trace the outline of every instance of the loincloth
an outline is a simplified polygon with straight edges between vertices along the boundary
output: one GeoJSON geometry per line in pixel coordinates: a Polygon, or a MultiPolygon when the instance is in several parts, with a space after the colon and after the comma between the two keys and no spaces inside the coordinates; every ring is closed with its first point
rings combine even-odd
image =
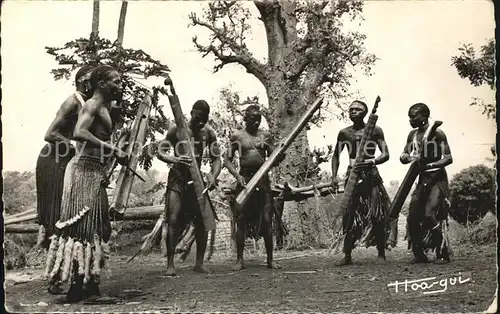
{"type": "MultiPolygon", "coordinates": [[[[376,167],[362,171],[358,177],[358,181],[346,212],[343,217],[343,232],[344,236],[351,232],[354,236],[353,241],[357,242],[368,247],[376,245],[376,227],[381,225],[385,233],[385,239],[388,240],[390,233],[390,227],[388,219],[389,215],[390,199],[384,186],[383,181],[376,167]]],[[[352,166],[348,166],[345,182],[346,186],[352,170],[352,166]]]]}
{"type": "Polygon", "coordinates": [[[42,149],[37,160],[36,169],[37,212],[37,223],[43,226],[44,230],[44,238],[41,244],[43,248],[48,248],[49,243],[48,239],[55,231],[55,225],[60,216],[60,211],[66,167],[75,154],[74,150],[64,143],[58,145],[54,144],[48,143],[42,149]]]}
{"type": "MultiPolygon", "coordinates": [[[[441,200],[439,205],[435,210],[434,214],[437,221],[441,227],[443,227],[443,224],[447,224],[449,208],[450,203],[448,199],[450,194],[449,183],[446,170],[444,168],[439,170],[431,172],[423,172],[419,174],[419,179],[414,191],[411,196],[410,209],[411,212],[418,211],[424,211],[429,198],[429,193],[434,187],[438,187],[440,194],[439,196],[441,200]]],[[[421,235],[423,236],[422,243],[424,249],[433,250],[442,243],[434,243],[432,235],[432,227],[424,221],[426,215],[423,214],[419,216],[423,218],[419,221],[411,221],[407,223],[415,223],[419,224],[422,231],[421,235]]],[[[407,236],[408,242],[408,248],[411,248],[413,242],[408,232],[407,236]]],[[[440,229],[443,233],[443,238],[447,236],[444,233],[444,228],[440,229]]]]}
{"type": "Polygon", "coordinates": [[[100,269],[109,255],[109,248],[108,243],[111,233],[111,226],[109,218],[107,193],[103,184],[104,178],[104,165],[100,163],[99,157],[81,156],[76,156],[68,164],[64,178],[64,186],[62,198],[60,219],[56,224],[56,233],[52,236],[46,266],[46,275],[53,279],[56,275],[60,275],[63,281],[71,278],[70,271],[74,266],[79,275],[85,275],[85,283],[92,278],[98,282],[100,274],[100,269]]]}
{"type": "Polygon", "coordinates": [[[191,180],[191,175],[189,170],[187,167],[174,165],[169,171],[168,176],[165,197],[165,203],[166,221],[168,221],[170,214],[170,193],[178,193],[181,204],[181,213],[178,222],[180,225],[179,227],[184,231],[196,222],[196,220],[201,219],[201,212],[200,212],[196,194],[193,183],[189,184],[191,180]]]}
{"type": "MultiPolygon", "coordinates": [[[[231,208],[236,224],[243,222],[245,223],[246,237],[257,240],[264,235],[264,222],[263,217],[264,211],[267,207],[271,212],[269,213],[272,218],[273,230],[273,234],[276,235],[281,233],[286,235],[287,231],[283,223],[274,203],[273,198],[269,175],[264,175],[257,184],[253,192],[249,197],[246,203],[239,212],[234,205],[237,195],[245,188],[238,184],[235,189],[231,203],[231,208]]],[[[239,173],[245,180],[247,184],[259,169],[255,169],[241,168],[239,173]]]]}

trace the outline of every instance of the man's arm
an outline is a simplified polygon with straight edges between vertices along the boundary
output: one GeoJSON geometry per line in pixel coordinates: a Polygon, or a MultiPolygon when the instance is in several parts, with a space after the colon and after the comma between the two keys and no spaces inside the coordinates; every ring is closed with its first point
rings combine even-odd
{"type": "Polygon", "coordinates": [[[446,134],[441,130],[439,128],[436,132],[435,140],[438,147],[442,147],[443,151],[442,152],[442,158],[436,162],[432,162],[426,165],[425,168],[426,169],[443,168],[453,163],[453,160],[450,148],[448,143],[446,134]]]}
{"type": "Polygon", "coordinates": [[[337,180],[337,176],[340,162],[340,155],[346,145],[345,140],[346,139],[344,133],[340,131],[337,137],[337,141],[334,150],[332,158],[331,166],[332,168],[332,178],[333,180],[337,180]]]}
{"type": "Polygon", "coordinates": [[[73,111],[77,109],[77,103],[76,103],[73,95],[66,99],[60,107],[56,114],[56,116],[49,127],[45,135],[44,140],[50,143],[62,142],[66,142],[67,144],[71,145],[71,141],[60,133],[60,128],[65,124],[67,115],[73,111]]]}
{"type": "Polygon", "coordinates": [[[73,135],[74,135],[75,140],[88,142],[89,143],[110,150],[114,155],[118,150],[116,147],[106,142],[101,140],[94,135],[90,132],[90,128],[101,107],[93,103],[86,102],[83,106],[79,114],[78,118],[73,135]]]}
{"type": "Polygon", "coordinates": [[[375,129],[376,135],[376,141],[377,145],[381,152],[381,155],[375,158],[374,158],[372,162],[376,165],[382,164],[389,160],[390,157],[388,148],[383,131],[380,127],[376,127],[375,129]]]}
{"type": "Polygon", "coordinates": [[[175,148],[177,127],[175,126],[171,126],[167,132],[167,134],[165,140],[161,142],[158,148],[158,159],[166,163],[169,163],[174,164],[178,162],[178,158],[175,156],[175,152],[174,151],[174,155],[170,155],[169,152],[171,147],[175,148]]]}
{"type": "MultiPolygon", "coordinates": [[[[239,175],[233,163],[232,163],[234,156],[235,152],[241,147],[240,140],[239,142],[238,137],[236,134],[232,133],[230,137],[230,141],[226,151],[226,153],[224,157],[224,165],[232,175],[237,179],[239,175]]],[[[241,150],[239,152],[241,155],[241,150]]]]}
{"type": "Polygon", "coordinates": [[[412,160],[410,156],[410,148],[413,138],[413,132],[410,132],[407,137],[407,140],[403,150],[403,152],[400,157],[400,160],[402,164],[407,164],[411,162],[412,160]]]}

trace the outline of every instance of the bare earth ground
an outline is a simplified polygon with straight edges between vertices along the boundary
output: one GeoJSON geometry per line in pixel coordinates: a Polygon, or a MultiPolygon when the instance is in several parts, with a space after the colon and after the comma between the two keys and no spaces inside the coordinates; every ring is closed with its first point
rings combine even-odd
{"type": "Polygon", "coordinates": [[[158,254],[137,257],[127,265],[128,256],[116,256],[112,258],[112,277],[102,279],[101,294],[120,298],[118,304],[96,305],[82,303],[70,305],[59,303],[61,297],[48,295],[45,282],[40,278],[14,284],[12,278],[23,274],[31,278],[40,276],[42,269],[28,269],[6,273],[6,306],[9,312],[83,311],[116,312],[143,311],[188,311],[192,312],[213,311],[259,311],[356,312],[380,311],[388,312],[484,312],[491,304],[497,284],[496,244],[487,246],[455,249],[451,264],[446,265],[426,264],[410,264],[410,255],[402,246],[387,253],[386,263],[377,262],[375,249],[357,249],[354,253],[355,265],[338,267],[334,265],[342,256],[338,254],[330,254],[326,251],[276,252],[275,257],[284,268],[278,270],[270,270],[263,266],[264,256],[247,260],[246,269],[236,273],[231,270],[233,259],[216,258],[206,264],[214,273],[207,275],[195,273],[191,270],[192,260],[178,265],[178,276],[174,278],[164,277],[165,259],[158,254]],[[433,277],[448,278],[458,277],[460,272],[464,280],[469,275],[471,281],[460,285],[448,286],[447,291],[437,294],[394,294],[394,289],[386,286],[391,282],[433,277]]]}

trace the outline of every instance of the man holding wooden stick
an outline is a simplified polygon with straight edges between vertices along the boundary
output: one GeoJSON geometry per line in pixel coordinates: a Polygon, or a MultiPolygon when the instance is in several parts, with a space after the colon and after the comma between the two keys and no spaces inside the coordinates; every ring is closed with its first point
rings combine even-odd
{"type": "Polygon", "coordinates": [[[420,102],[410,107],[409,112],[410,125],[415,129],[409,132],[404,151],[400,158],[401,163],[406,164],[417,161],[420,165],[419,180],[411,199],[407,221],[408,227],[408,245],[413,251],[415,263],[424,263],[429,260],[423,250],[428,249],[436,251],[437,263],[446,263],[450,261],[446,237],[442,230],[443,222],[447,220],[449,203],[447,199],[449,195],[448,179],[445,167],[453,162],[452,156],[446,135],[441,129],[436,129],[435,134],[422,143],[425,133],[430,127],[429,121],[430,111],[427,105],[420,102]],[[419,155],[419,147],[425,145],[422,150],[423,154],[419,155]]]}
{"type": "Polygon", "coordinates": [[[209,117],[210,108],[207,102],[203,100],[199,100],[194,103],[191,112],[191,118],[187,125],[189,137],[193,143],[196,161],[191,160],[187,153],[186,141],[179,140],[178,126],[171,127],[167,133],[166,140],[167,147],[160,145],[158,152],[158,158],[162,161],[173,165],[169,171],[165,197],[166,216],[168,221],[167,242],[167,276],[175,276],[174,256],[176,247],[179,237],[190,224],[194,224],[196,237],[196,260],[194,272],[209,273],[203,265],[208,236],[197,200],[189,167],[192,162],[196,162],[200,168],[203,151],[208,146],[211,163],[211,175],[206,186],[205,194],[208,190],[215,188],[216,180],[221,170],[221,164],[220,151],[214,130],[206,125],[209,117]],[[175,154],[169,155],[168,151],[173,146],[175,154]]]}
{"type": "MultiPolygon", "coordinates": [[[[225,156],[225,165],[228,170],[237,180],[236,196],[243,189],[264,163],[266,159],[275,149],[269,132],[259,129],[262,115],[259,106],[250,104],[245,111],[244,117],[245,129],[235,132],[231,137],[227,152],[225,156]],[[236,170],[232,162],[236,150],[239,154],[240,172],[236,170]]],[[[246,204],[241,210],[237,210],[235,205],[231,206],[237,227],[236,233],[237,261],[233,270],[237,271],[244,268],[243,254],[245,238],[250,237],[257,240],[263,235],[267,256],[267,267],[277,269],[281,266],[273,262],[273,241],[272,237],[273,227],[273,217],[277,228],[283,228],[280,216],[273,205],[272,192],[269,177],[266,173],[262,178],[246,204]]],[[[274,165],[275,167],[284,157],[283,153],[274,165]]]]}
{"type": "Polygon", "coordinates": [[[346,187],[350,175],[357,171],[359,176],[349,200],[348,207],[342,218],[344,247],[343,251],[345,255],[340,265],[352,264],[352,258],[351,254],[357,241],[364,243],[367,247],[376,245],[378,252],[378,257],[385,260],[385,252],[387,232],[386,225],[390,200],[388,195],[383,185],[383,181],[376,166],[389,160],[389,153],[382,129],[377,125],[369,126],[365,124],[364,119],[368,112],[368,107],[364,102],[356,100],[349,106],[349,116],[353,124],[339,132],[332,160],[332,186],[338,186],[339,181],[337,177],[340,155],[344,148],[347,147],[350,161],[347,171],[345,183],[346,187]],[[374,127],[370,137],[366,139],[364,147],[359,147],[366,127],[374,127]],[[364,154],[363,160],[355,164],[358,152],[364,154]],[[375,157],[377,146],[381,152],[381,156],[375,157]]]}

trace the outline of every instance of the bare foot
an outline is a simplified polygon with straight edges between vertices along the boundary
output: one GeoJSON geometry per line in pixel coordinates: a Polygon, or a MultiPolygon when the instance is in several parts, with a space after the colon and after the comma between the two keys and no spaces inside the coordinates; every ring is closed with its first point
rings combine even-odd
{"type": "Polygon", "coordinates": [[[274,262],[268,262],[267,264],[267,268],[272,269],[281,269],[282,267],[281,265],[274,262]]]}
{"type": "Polygon", "coordinates": [[[349,265],[353,264],[352,259],[350,256],[346,256],[336,265],[339,266],[349,265]]]}
{"type": "Polygon", "coordinates": [[[206,273],[209,274],[210,272],[205,266],[201,265],[196,265],[198,266],[194,266],[193,271],[194,269],[194,272],[202,273],[206,273]]]}
{"type": "Polygon", "coordinates": [[[245,268],[243,260],[238,260],[235,265],[234,265],[232,269],[234,270],[232,271],[239,271],[245,268]]]}
{"type": "Polygon", "coordinates": [[[164,275],[169,276],[176,276],[176,271],[174,267],[168,267],[166,271],[166,274],[164,275]]]}

